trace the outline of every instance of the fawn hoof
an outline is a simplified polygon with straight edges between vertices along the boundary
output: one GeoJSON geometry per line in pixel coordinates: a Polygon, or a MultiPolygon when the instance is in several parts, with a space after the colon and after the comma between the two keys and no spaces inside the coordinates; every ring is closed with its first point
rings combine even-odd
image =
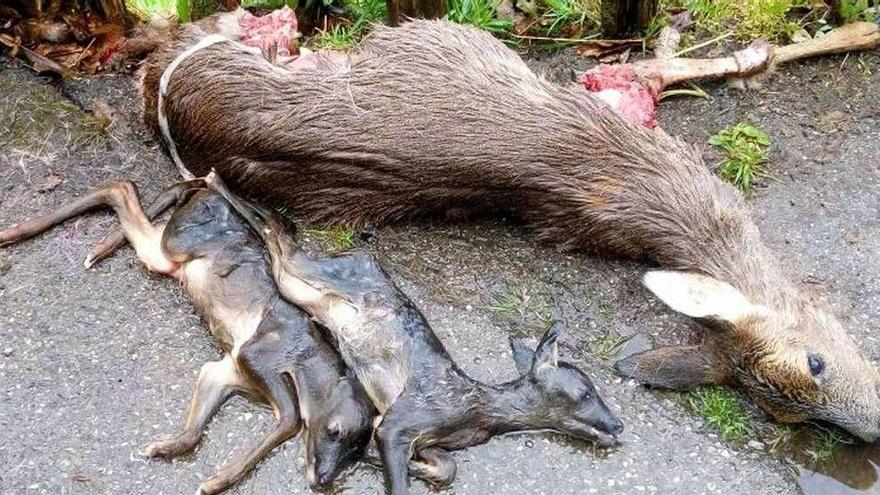
{"type": "Polygon", "coordinates": [[[191,450],[194,446],[180,438],[169,439],[154,441],[147,446],[142,453],[145,457],[152,458],[171,458],[182,454],[191,450]]]}
{"type": "Polygon", "coordinates": [[[227,478],[215,475],[210,478],[201,484],[197,491],[197,495],[214,495],[223,491],[228,488],[231,484],[227,478]]]}

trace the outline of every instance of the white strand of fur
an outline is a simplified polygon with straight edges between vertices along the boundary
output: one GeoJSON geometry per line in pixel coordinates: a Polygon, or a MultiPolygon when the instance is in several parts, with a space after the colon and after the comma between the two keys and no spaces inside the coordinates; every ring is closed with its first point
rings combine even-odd
{"type": "Polygon", "coordinates": [[[219,34],[213,34],[203,38],[197,43],[181,53],[170,63],[161,76],[159,86],[157,106],[158,122],[169,152],[183,179],[190,180],[196,177],[186,168],[179,156],[176,145],[172,137],[164,104],[164,100],[167,94],[170,78],[177,67],[186,59],[198,51],[219,42],[229,42],[246,51],[261,56],[261,51],[257,48],[246,46],[219,34]]]}

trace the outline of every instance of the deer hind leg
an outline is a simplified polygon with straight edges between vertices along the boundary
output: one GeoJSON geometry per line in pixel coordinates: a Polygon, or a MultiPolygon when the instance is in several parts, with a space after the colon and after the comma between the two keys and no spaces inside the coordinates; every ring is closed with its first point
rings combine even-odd
{"type": "Polygon", "coordinates": [[[452,484],[455,478],[457,470],[457,465],[451,453],[441,448],[431,447],[433,448],[426,448],[416,452],[415,457],[409,461],[409,474],[426,482],[436,488],[446,487],[452,484]]]}
{"type": "Polygon", "coordinates": [[[231,356],[227,355],[222,360],[204,364],[201,370],[192,398],[186,423],[183,429],[174,436],[155,441],[146,447],[144,455],[148,457],[173,457],[183,454],[192,450],[197,446],[208,423],[226,400],[235,392],[255,393],[254,388],[245,376],[239,372],[231,356]]]}
{"type": "MultiPolygon", "coordinates": [[[[193,180],[180,182],[163,191],[145,210],[146,217],[152,222],[167,210],[177,204],[190,192],[200,187],[204,187],[204,179],[193,180]]],[[[90,267],[102,260],[107,258],[126,243],[125,233],[121,230],[116,230],[108,235],[98,244],[91,249],[87,256],[85,264],[90,267]]]]}
{"type": "MultiPolygon", "coordinates": [[[[428,447],[415,452],[414,457],[408,462],[408,470],[409,476],[419,479],[438,489],[447,487],[453,483],[457,470],[457,465],[455,459],[449,451],[436,447],[428,447]]],[[[373,441],[364,456],[363,461],[376,469],[383,469],[377,445],[373,441]]]]}
{"type": "MultiPolygon", "coordinates": [[[[162,251],[161,246],[162,228],[157,228],[152,225],[142,210],[135,185],[130,182],[120,182],[99,189],[77,199],[47,214],[25,221],[5,230],[0,231],[0,246],[11,244],[39,234],[69,219],[101,206],[109,206],[114,210],[120,219],[125,236],[134,247],[139,258],[151,271],[171,275],[176,271],[177,265],[167,258],[162,251]]],[[[87,258],[86,267],[92,261],[87,258]]]]}

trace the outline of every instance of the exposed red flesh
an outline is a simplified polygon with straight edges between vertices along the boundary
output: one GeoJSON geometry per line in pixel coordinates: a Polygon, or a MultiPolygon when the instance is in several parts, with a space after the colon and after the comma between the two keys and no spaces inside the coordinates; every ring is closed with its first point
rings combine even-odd
{"type": "Polygon", "coordinates": [[[657,93],[641,82],[632,66],[628,64],[601,64],[586,72],[581,81],[586,89],[605,102],[620,115],[630,120],[650,128],[657,127],[655,108],[658,97],[657,93]]]}
{"type": "Polygon", "coordinates": [[[239,20],[240,25],[245,29],[241,42],[246,45],[262,49],[266,53],[272,52],[273,47],[277,47],[277,55],[284,57],[296,55],[296,50],[294,42],[297,36],[298,23],[294,11],[285,5],[285,6],[261,17],[256,17],[246,11],[239,20]]]}

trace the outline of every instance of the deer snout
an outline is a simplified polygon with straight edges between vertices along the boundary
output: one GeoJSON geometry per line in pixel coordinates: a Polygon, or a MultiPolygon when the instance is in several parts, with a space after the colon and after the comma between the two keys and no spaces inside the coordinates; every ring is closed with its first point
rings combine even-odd
{"type": "Polygon", "coordinates": [[[624,425],[622,421],[612,414],[609,414],[609,418],[603,422],[602,426],[605,431],[612,435],[617,436],[621,434],[624,430],[624,425]]]}
{"type": "Polygon", "coordinates": [[[314,491],[328,491],[334,485],[334,473],[327,471],[315,470],[309,478],[309,482],[310,488],[314,491]]]}

